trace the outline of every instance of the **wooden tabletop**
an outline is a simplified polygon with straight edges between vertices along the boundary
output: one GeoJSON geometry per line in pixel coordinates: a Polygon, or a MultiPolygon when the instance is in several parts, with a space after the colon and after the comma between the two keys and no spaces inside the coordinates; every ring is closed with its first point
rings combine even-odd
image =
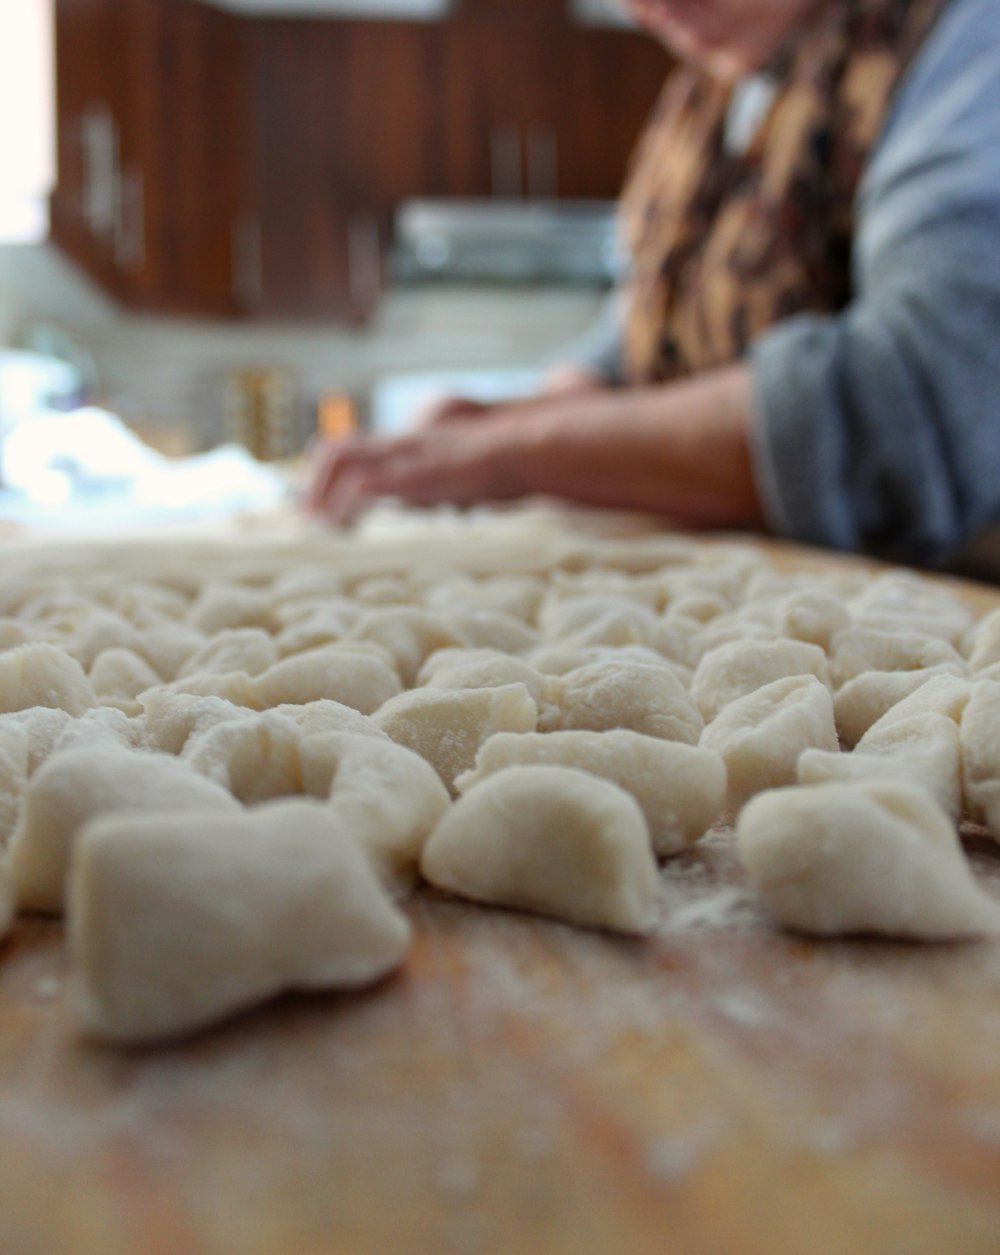
{"type": "MultiPolygon", "coordinates": [[[[364,995],[287,998],[169,1050],[122,1052],[82,1040],[66,996],[66,960],[59,925],[26,918],[0,952],[0,1252],[4,1255],[368,1255],[493,1255],[497,1252],[599,1255],[998,1255],[1000,1238],[1000,942],[927,946],[858,941],[817,943],[779,932],[745,891],[730,832],[719,831],[665,866],[658,926],[650,941],[629,941],[520,914],[468,906],[425,892],[408,904],[417,940],[404,972],[364,995]]],[[[1000,898],[1000,847],[972,838],[968,850],[987,888],[1000,898]]]]}

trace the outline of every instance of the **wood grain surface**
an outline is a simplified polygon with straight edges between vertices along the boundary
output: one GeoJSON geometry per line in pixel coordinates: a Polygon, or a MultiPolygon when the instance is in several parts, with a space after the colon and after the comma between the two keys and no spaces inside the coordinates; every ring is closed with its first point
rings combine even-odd
{"type": "MultiPolygon", "coordinates": [[[[628,941],[519,914],[466,906],[426,891],[409,904],[417,941],[404,972],[363,995],[288,998],[172,1048],[123,1053],[81,1039],[72,1009],[60,926],[24,919],[0,952],[0,1251],[5,1255],[319,1255],[492,1255],[497,1252],[608,1255],[998,1255],[1000,1244],[1000,942],[926,946],[854,941],[818,943],[780,933],[745,891],[730,832],[721,829],[663,868],[658,926],[649,941],[628,941]]],[[[971,834],[967,849],[985,886],[1000,898],[1000,848],[971,834]]]]}

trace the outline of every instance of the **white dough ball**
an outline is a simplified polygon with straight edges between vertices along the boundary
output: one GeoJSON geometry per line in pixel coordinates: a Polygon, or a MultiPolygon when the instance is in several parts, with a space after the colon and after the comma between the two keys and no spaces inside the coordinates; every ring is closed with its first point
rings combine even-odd
{"type": "Polygon", "coordinates": [[[735,640],[705,653],[693,675],[691,693],[706,722],[710,722],[727,704],[776,680],[792,676],[813,675],[823,683],[828,683],[826,656],[818,646],[799,641],[780,639],[776,640],[735,640]]]}
{"type": "Polygon", "coordinates": [[[555,724],[542,730],[585,730],[600,731],[622,728],[686,744],[696,744],[704,726],[701,714],[684,685],[670,668],[609,660],[588,665],[553,679],[549,699],[557,708],[555,724]]]}
{"type": "Polygon", "coordinates": [[[422,871],[435,886],[478,901],[531,910],[579,924],[645,934],[652,926],[658,878],[645,820],[634,798],[610,782],[564,767],[530,766],[508,768],[487,779],[460,799],[443,818],[424,849],[422,871]]]}
{"type": "Polygon", "coordinates": [[[15,712],[37,707],[61,709],[74,717],[98,705],[98,700],[90,681],[79,662],[60,649],[48,643],[38,642],[12,649],[0,654],[0,712],[15,712]]]}

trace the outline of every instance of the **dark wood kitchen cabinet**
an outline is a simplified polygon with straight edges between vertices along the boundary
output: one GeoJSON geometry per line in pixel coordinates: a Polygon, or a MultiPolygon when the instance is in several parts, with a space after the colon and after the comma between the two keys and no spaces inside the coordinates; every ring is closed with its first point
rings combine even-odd
{"type": "Polygon", "coordinates": [[[669,67],[663,50],[637,34],[574,24],[562,0],[460,0],[441,22],[239,16],[195,0],[56,0],[59,182],[51,207],[55,241],[119,299],[134,308],[218,316],[306,317],[362,322],[378,302],[395,206],[411,197],[612,198],[620,187],[629,151],[669,67]]]}

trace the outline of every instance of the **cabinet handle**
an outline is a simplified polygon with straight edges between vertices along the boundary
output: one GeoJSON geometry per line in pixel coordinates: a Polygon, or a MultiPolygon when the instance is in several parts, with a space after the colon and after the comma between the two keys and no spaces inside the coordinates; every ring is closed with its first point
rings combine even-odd
{"type": "Polygon", "coordinates": [[[528,128],[526,139],[527,192],[529,197],[540,199],[554,199],[558,193],[558,147],[556,133],[550,125],[534,125],[528,128]]]}
{"type": "Polygon", "coordinates": [[[117,172],[115,183],[116,190],[115,261],[120,267],[138,272],[144,268],[146,257],[145,203],[144,174],[139,168],[117,172]]]}
{"type": "Polygon", "coordinates": [[[263,240],[260,219],[253,215],[245,214],[234,220],[231,230],[231,282],[233,299],[237,305],[254,311],[262,306],[264,294],[263,259],[263,240]]]}
{"type": "Polygon", "coordinates": [[[512,125],[498,124],[490,129],[490,158],[492,195],[496,198],[519,198],[523,192],[521,153],[521,136],[518,128],[512,125]]]}
{"type": "Polygon", "coordinates": [[[381,265],[379,228],[375,217],[369,214],[355,214],[348,220],[347,233],[348,287],[351,304],[362,312],[367,312],[376,303],[381,287],[381,265]]]}

